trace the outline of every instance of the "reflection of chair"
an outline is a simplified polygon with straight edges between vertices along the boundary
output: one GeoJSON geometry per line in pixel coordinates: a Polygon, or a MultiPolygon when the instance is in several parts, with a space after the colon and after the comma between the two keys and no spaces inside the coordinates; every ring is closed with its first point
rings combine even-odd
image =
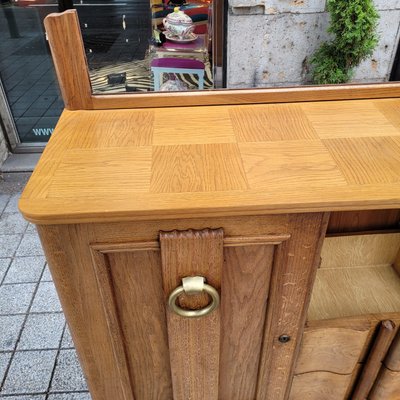
{"type": "Polygon", "coordinates": [[[153,59],[151,63],[151,69],[153,73],[154,79],[154,90],[156,91],[160,90],[160,83],[162,79],[162,73],[172,73],[181,74],[183,73],[194,74],[198,76],[198,88],[203,90],[204,86],[204,72],[205,66],[203,62],[196,60],[180,58],[161,58],[157,59],[153,59]]]}

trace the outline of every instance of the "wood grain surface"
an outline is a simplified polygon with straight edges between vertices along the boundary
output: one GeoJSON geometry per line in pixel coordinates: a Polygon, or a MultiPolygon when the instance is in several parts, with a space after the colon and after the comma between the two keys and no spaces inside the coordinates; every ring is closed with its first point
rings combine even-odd
{"type": "MultiPolygon", "coordinates": [[[[322,139],[356,138],[389,136],[394,135],[399,135],[398,129],[381,113],[376,114],[377,108],[375,102],[372,101],[368,102],[334,102],[329,104],[313,102],[302,104],[301,108],[306,115],[317,134],[322,139]],[[353,117],[357,114],[357,120],[353,117]]],[[[392,103],[388,104],[392,107],[392,103]]]]}
{"type": "Polygon", "coordinates": [[[371,210],[369,211],[359,211],[337,212],[332,212],[331,214],[327,232],[329,234],[352,233],[358,233],[377,230],[392,230],[400,228],[400,210],[371,210]]]}
{"type": "Polygon", "coordinates": [[[400,400],[400,331],[398,330],[395,338],[392,343],[386,356],[378,376],[368,398],[371,400],[400,400]]]}
{"type": "Polygon", "coordinates": [[[322,261],[320,267],[321,269],[328,268],[346,268],[383,265],[385,266],[394,264],[395,260],[400,248],[400,233],[386,233],[381,234],[375,234],[355,235],[325,238],[321,253],[322,261]]]}
{"type": "Polygon", "coordinates": [[[90,109],[148,108],[157,107],[214,106],[222,105],[292,103],[297,102],[332,101],[344,100],[373,99],[400,97],[400,83],[385,83],[341,85],[313,86],[282,88],[231,89],[227,90],[178,92],[165,94],[157,93],[106,95],[91,95],[92,105],[90,109]]]}
{"type": "Polygon", "coordinates": [[[395,184],[399,182],[400,172],[399,168],[400,156],[400,137],[387,137],[370,137],[333,139],[325,140],[324,144],[336,162],[341,166],[341,170],[348,183],[357,185],[387,183],[391,182],[395,184]],[[364,160],[369,160],[367,165],[364,160]]]}
{"type": "Polygon", "coordinates": [[[261,357],[256,399],[283,400],[288,396],[300,343],[311,293],[308,288],[312,287],[319,262],[319,255],[328,222],[329,215],[316,213],[304,215],[290,215],[289,220],[292,233],[290,239],[282,243],[276,250],[271,278],[271,284],[264,336],[263,349],[261,357]],[[288,335],[290,340],[286,342],[279,341],[280,335],[288,335]]]}
{"type": "Polygon", "coordinates": [[[313,127],[306,116],[298,105],[255,105],[251,108],[247,107],[230,108],[229,110],[235,132],[240,142],[263,142],[287,140],[317,140],[318,137],[313,127]]]}
{"type": "Polygon", "coordinates": [[[400,312],[400,280],[394,269],[390,266],[379,266],[375,267],[334,269],[319,269],[314,287],[308,315],[309,319],[326,319],[374,313],[393,312],[400,312]]]}
{"type": "Polygon", "coordinates": [[[104,309],[103,298],[98,288],[98,282],[93,263],[92,255],[89,244],[96,238],[89,226],[66,225],[47,227],[43,230],[38,226],[38,230],[57,291],[67,320],[71,330],[71,334],[85,375],[92,398],[98,400],[131,400],[130,391],[130,385],[127,381],[123,366],[124,360],[115,360],[119,353],[115,351],[115,341],[114,326],[108,323],[108,309],[104,309]]]}
{"type": "Polygon", "coordinates": [[[384,365],[389,369],[396,372],[400,372],[400,329],[392,343],[390,348],[386,356],[384,361],[384,365]]]}
{"type": "Polygon", "coordinates": [[[64,111],[43,155],[20,200],[20,208],[26,218],[39,224],[108,221],[119,221],[123,219],[152,219],[280,213],[294,212],[398,209],[400,204],[400,128],[391,116],[393,108],[399,106],[400,100],[384,99],[292,104],[225,106],[135,110],[64,111]]]}
{"type": "MultiPolygon", "coordinates": [[[[258,354],[263,330],[268,293],[268,283],[274,247],[289,239],[291,226],[288,222],[288,215],[271,215],[267,216],[251,216],[205,219],[190,219],[53,226],[38,226],[52,273],[72,334],[93,400],[172,399],[172,390],[165,310],[165,298],[162,284],[159,230],[170,231],[176,228],[182,230],[224,227],[227,236],[223,238],[226,272],[225,310],[231,307],[241,307],[221,321],[222,326],[238,328],[241,332],[232,331],[222,334],[220,348],[224,348],[219,364],[225,368],[221,378],[230,385],[235,378],[234,387],[241,393],[250,393],[256,385],[258,361],[254,362],[258,354]],[[248,356],[243,363],[228,364],[237,354],[248,356]],[[248,366],[249,376],[236,379],[248,366]],[[245,318],[246,312],[254,317],[250,321],[245,318]],[[259,278],[254,282],[253,273],[259,278]]],[[[216,269],[211,265],[210,280],[216,269]]],[[[230,388],[224,389],[218,387],[213,389],[229,392],[230,388]]],[[[210,344],[207,340],[207,352],[210,344]]]]}
{"type": "MultiPolygon", "coordinates": [[[[213,313],[200,318],[184,318],[167,309],[168,336],[171,366],[173,393],[174,400],[206,400],[218,400],[220,344],[221,337],[220,308],[217,308],[213,313]]],[[[206,229],[199,231],[190,230],[181,232],[177,231],[160,233],[160,238],[164,295],[166,300],[174,289],[182,284],[182,278],[190,276],[204,276],[208,284],[220,292],[223,260],[223,229],[214,230],[206,229]]],[[[210,300],[204,295],[193,295],[194,299],[190,299],[188,295],[182,295],[186,298],[181,302],[180,307],[194,309],[207,305],[210,300]]]]}
{"type": "MultiPolygon", "coordinates": [[[[289,399],[295,398],[300,399],[304,398],[341,400],[353,399],[352,392],[367,364],[367,360],[371,359],[373,353],[376,361],[378,352],[384,357],[385,350],[382,346],[382,334],[378,334],[383,321],[391,320],[397,325],[400,321],[400,313],[396,313],[366,314],[353,317],[346,317],[326,320],[308,321],[305,328],[292,386],[292,390],[289,399]]],[[[385,361],[396,346],[394,341],[386,356],[385,361]]],[[[392,397],[372,397],[376,400],[392,400],[392,397]]],[[[389,380],[385,383],[385,390],[389,393],[391,389],[388,383],[393,381],[389,380]]],[[[370,384],[374,384],[374,377],[370,374],[366,379],[371,379],[370,384]]],[[[377,391],[377,393],[386,395],[386,392],[377,391]]],[[[380,368],[379,363],[372,363],[376,366],[380,368]]],[[[376,382],[380,382],[379,376],[376,382]]],[[[389,334],[394,334],[395,330],[389,334]]]]}
{"type": "Polygon", "coordinates": [[[305,399],[310,400],[344,400],[349,386],[352,380],[352,375],[344,375],[323,371],[313,372],[294,376],[291,391],[288,400],[303,400],[305,399]]]}
{"type": "Polygon", "coordinates": [[[364,330],[353,328],[350,323],[348,328],[340,327],[324,327],[312,329],[308,327],[303,334],[300,352],[296,365],[295,374],[300,374],[317,371],[326,371],[341,374],[351,374],[359,361],[362,351],[366,344],[371,328],[367,325],[364,330]]]}
{"type": "Polygon", "coordinates": [[[352,400],[363,400],[367,398],[382,365],[382,362],[390,346],[396,332],[396,326],[391,320],[384,320],[380,325],[378,334],[370,351],[368,358],[362,371],[352,396],[352,400]]]}
{"type": "Polygon", "coordinates": [[[251,245],[225,248],[224,253],[225,262],[222,275],[221,308],[221,331],[223,336],[221,340],[219,396],[219,400],[233,400],[254,399],[256,390],[264,326],[267,307],[270,277],[274,253],[274,245],[251,245]]]}
{"type": "Polygon", "coordinates": [[[400,233],[384,234],[357,235],[325,238],[321,254],[322,260],[315,282],[308,314],[310,320],[326,319],[375,313],[400,312],[400,278],[393,267],[400,247],[400,233]]]}
{"type": "Polygon", "coordinates": [[[165,307],[162,284],[160,252],[154,251],[117,252],[105,255],[109,260],[112,287],[115,298],[116,306],[115,315],[119,318],[129,367],[129,371],[135,400],[145,399],[154,400],[170,400],[172,396],[171,374],[165,313],[165,307]]]}
{"type": "MultiPolygon", "coordinates": [[[[132,377],[132,366],[128,365],[130,356],[127,351],[125,344],[124,323],[121,323],[121,318],[119,314],[119,305],[114,293],[114,283],[111,274],[109,261],[106,255],[94,250],[91,250],[93,262],[93,267],[97,280],[97,287],[102,299],[102,303],[108,328],[109,334],[114,355],[114,366],[110,365],[110,367],[114,367],[118,372],[120,377],[120,384],[124,394],[124,398],[134,400],[140,396],[141,387],[135,396],[132,384],[136,377],[132,377]]],[[[149,398],[158,398],[149,395],[152,392],[147,392],[149,398]]],[[[136,384],[141,381],[136,379],[136,384]]],[[[146,393],[147,384],[144,391],[146,393]]],[[[128,275],[127,279],[131,278],[128,275]]]]}
{"type": "Polygon", "coordinates": [[[92,107],[92,93],[87,62],[82,38],[76,12],[75,10],[68,10],[61,14],[50,14],[44,21],[47,35],[60,88],[65,106],[71,109],[86,109],[92,107]]]}
{"type": "Polygon", "coordinates": [[[383,367],[380,372],[376,381],[368,397],[369,400],[400,400],[400,372],[392,371],[388,369],[383,367]]]}

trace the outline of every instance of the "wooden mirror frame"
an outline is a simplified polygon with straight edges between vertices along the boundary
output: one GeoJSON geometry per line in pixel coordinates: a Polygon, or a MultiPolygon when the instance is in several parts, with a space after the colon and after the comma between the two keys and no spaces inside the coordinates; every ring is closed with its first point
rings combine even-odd
{"type": "Polygon", "coordinates": [[[378,98],[400,97],[400,83],[360,84],[309,86],[278,88],[236,89],[219,89],[203,91],[175,92],[161,92],[109,95],[101,95],[93,94],[90,79],[87,61],[76,10],[69,10],[62,13],[56,13],[48,15],[44,22],[53,59],[65,106],[68,110],[80,110],[126,108],[164,107],[179,106],[218,105],[297,102],[306,101],[342,100],[378,98]]]}

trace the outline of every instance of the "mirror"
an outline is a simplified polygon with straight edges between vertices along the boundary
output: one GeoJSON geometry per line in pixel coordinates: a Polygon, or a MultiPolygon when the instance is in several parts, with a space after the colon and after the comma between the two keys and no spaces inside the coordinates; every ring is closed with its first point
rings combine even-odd
{"type": "Polygon", "coordinates": [[[399,80],[400,76],[399,44],[400,38],[400,2],[392,0],[278,0],[251,1],[231,0],[226,8],[221,0],[149,0],[143,0],[132,3],[121,1],[105,4],[93,13],[93,7],[84,7],[84,0],[76,4],[88,63],[93,94],[114,94],[162,91],[191,91],[219,89],[268,88],[294,87],[315,85],[355,83],[359,84],[380,83],[399,80]]]}
{"type": "Polygon", "coordinates": [[[216,59],[220,58],[220,70],[222,67],[222,57],[218,54],[223,48],[222,39],[219,47],[213,46],[214,36],[221,34],[221,25],[218,30],[213,25],[213,13],[221,14],[221,10],[215,10],[223,2],[218,0],[149,0],[112,3],[97,10],[96,14],[85,12],[87,8],[76,5],[90,73],[90,77],[94,94],[102,94],[181,90],[207,90],[223,86],[221,82],[215,82],[216,59]]]}

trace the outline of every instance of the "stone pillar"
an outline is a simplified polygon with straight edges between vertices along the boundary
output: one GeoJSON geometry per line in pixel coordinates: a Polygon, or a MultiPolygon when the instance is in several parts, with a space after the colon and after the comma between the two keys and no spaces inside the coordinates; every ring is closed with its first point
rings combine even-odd
{"type": "Polygon", "coordinates": [[[6,140],[4,131],[3,130],[1,124],[0,126],[0,166],[5,161],[8,156],[9,152],[8,145],[6,140]]]}
{"type": "MultiPolygon", "coordinates": [[[[308,59],[320,45],[322,41],[330,39],[326,31],[329,23],[329,15],[326,11],[326,0],[229,0],[227,35],[227,87],[234,88],[284,86],[292,86],[310,84],[310,76],[308,68],[308,59]]],[[[372,57],[361,64],[356,70],[354,76],[354,82],[385,82],[389,78],[400,37],[400,0],[374,0],[380,15],[378,30],[380,37],[379,43],[372,57]]]]}

